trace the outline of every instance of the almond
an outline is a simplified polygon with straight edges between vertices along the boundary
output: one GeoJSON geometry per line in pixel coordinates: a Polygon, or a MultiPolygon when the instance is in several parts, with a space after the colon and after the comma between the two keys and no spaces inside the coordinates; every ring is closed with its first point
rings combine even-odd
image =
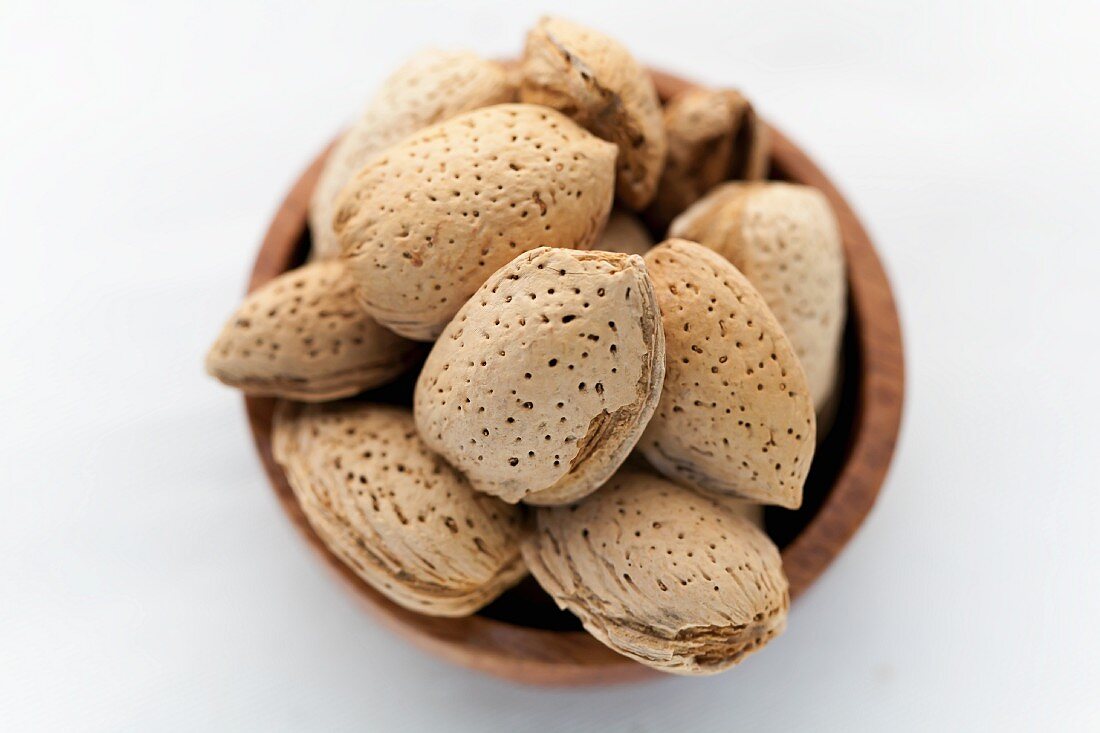
{"type": "Polygon", "coordinates": [[[668,156],[655,199],[645,216],[658,228],[663,229],[677,216],[716,185],[730,178],[751,174],[758,178],[761,173],[760,166],[754,158],[750,167],[745,159],[756,140],[753,128],[755,117],[747,100],[737,91],[692,87],[681,92],[671,99],[664,109],[663,116],[668,143],[668,156]],[[741,143],[736,152],[738,158],[735,162],[735,142],[741,143]]]}
{"type": "Polygon", "coordinates": [[[334,226],[356,281],[362,306],[380,323],[409,338],[432,341],[486,278],[519,254],[541,245],[588,249],[605,225],[612,201],[615,147],[591,135],[556,111],[532,105],[511,104],[488,107],[466,113],[426,129],[390,147],[360,170],[340,195],[334,226]]]}
{"type": "Polygon", "coordinates": [[[206,370],[222,382],[251,394],[275,396],[308,401],[323,401],[351,395],[387,383],[406,370],[421,352],[419,345],[398,336],[379,325],[362,310],[355,297],[355,286],[344,262],[336,260],[311,263],[277,277],[247,296],[244,302],[226,324],[206,357],[206,370]]]}
{"type": "Polygon", "coordinates": [[[352,177],[372,156],[420,129],[473,109],[514,100],[516,89],[509,81],[503,65],[464,51],[451,52],[431,49],[418,53],[387,79],[360,117],[341,138],[329,155],[311,198],[309,216],[314,257],[338,257],[340,248],[332,226],[336,196],[352,177]]]}
{"type": "Polygon", "coordinates": [[[764,298],[790,340],[802,364],[818,415],[836,389],[843,326],[846,312],[846,289],[844,255],[837,221],[826,198],[815,188],[784,183],[727,184],[713,191],[672,224],[672,235],[696,241],[724,256],[740,270],[764,298]]]}
{"type": "Polygon", "coordinates": [[[535,511],[535,529],[523,540],[523,555],[533,575],[559,606],[574,613],[592,635],[617,652],[659,670],[680,674],[710,674],[730,668],[784,630],[790,597],[778,550],[763,532],[720,501],[700,495],[648,473],[626,470],[619,472],[601,491],[569,507],[542,508],[535,511]]]}
{"type": "Polygon", "coordinates": [[[436,616],[467,616],[487,604],[527,574],[518,550],[522,519],[518,509],[472,490],[468,482],[425,446],[417,436],[411,413],[405,408],[346,402],[310,405],[281,402],[274,421],[273,450],[309,522],[326,546],[361,578],[396,603],[415,611],[436,616]]]}
{"type": "Polygon", "coordinates": [[[559,18],[543,18],[527,37],[521,72],[520,99],[560,110],[597,135],[619,146],[617,192],[621,201],[630,208],[640,210],[649,204],[655,194],[665,159],[667,146],[656,89],[648,73],[620,43],[598,32],[559,18]]]}
{"type": "Polygon", "coordinates": [[[542,248],[523,254],[493,275],[459,312],[432,349],[417,383],[414,398],[417,426],[426,443],[466,475],[475,488],[513,503],[556,504],[571,501],[597,489],[627,457],[656,406],[664,371],[664,342],[653,289],[641,258],[614,253],[542,248]]]}
{"type": "Polygon", "coordinates": [[[595,246],[597,250],[627,254],[643,255],[655,244],[649,232],[641,221],[631,213],[618,209],[613,209],[610,215],[608,221],[595,246]]]}
{"type": "Polygon", "coordinates": [[[696,487],[790,508],[798,508],[815,445],[815,415],[801,364],[782,329],[760,295],[728,260],[695,243],[672,239],[652,249],[645,258],[661,310],[666,338],[666,377],[660,403],[638,446],[648,460],[666,476],[696,487]]]}

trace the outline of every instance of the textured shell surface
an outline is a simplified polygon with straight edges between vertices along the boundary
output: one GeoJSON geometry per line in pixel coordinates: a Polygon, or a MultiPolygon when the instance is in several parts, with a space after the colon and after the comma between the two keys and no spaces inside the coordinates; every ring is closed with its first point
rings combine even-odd
{"type": "Polygon", "coordinates": [[[542,246],[589,249],[604,226],[612,203],[616,147],[590,134],[556,111],[533,105],[511,104],[481,108],[428,128],[387,149],[361,169],[340,195],[334,224],[346,259],[359,286],[360,302],[377,321],[408,338],[432,341],[485,279],[520,253],[542,246]]]}
{"type": "Polygon", "coordinates": [[[664,124],[668,141],[668,156],[653,204],[646,213],[647,217],[660,227],[667,227],[669,222],[716,185],[732,175],[734,141],[749,104],[738,92],[691,86],[670,99],[663,112],[664,124]]]}
{"type": "Polygon", "coordinates": [[[472,52],[428,49],[413,56],[387,79],[361,115],[338,141],[329,154],[310,201],[309,219],[313,245],[312,256],[320,258],[339,256],[340,248],[332,225],[336,196],[352,177],[372,156],[420,129],[476,108],[514,101],[517,87],[508,77],[502,64],[481,58],[472,52]]]}
{"type": "Polygon", "coordinates": [[[356,402],[309,405],[280,403],[273,427],[273,450],[310,524],[329,549],[365,581],[399,605],[424,614],[440,616],[465,616],[484,606],[527,574],[519,550],[522,520],[518,509],[479,492],[419,440],[409,409],[356,402]]]}
{"type": "Polygon", "coordinates": [[[426,443],[460,469],[476,488],[514,503],[559,504],[584,496],[599,487],[627,457],[656,406],[664,373],[664,338],[653,290],[641,257],[612,253],[543,248],[521,255],[490,278],[457,315],[434,346],[418,379],[414,398],[417,426],[426,443]]]}
{"type": "Polygon", "coordinates": [[[248,296],[227,323],[206,356],[206,370],[220,381],[255,395],[277,396],[308,401],[328,400],[348,396],[387,383],[407,369],[421,352],[420,346],[378,325],[357,303],[354,284],[343,261],[315,262],[280,275],[248,296]]]}
{"type": "Polygon", "coordinates": [[[536,509],[533,530],[523,541],[523,555],[534,576],[560,606],[576,614],[590,633],[615,651],[663,671],[682,674],[710,674],[729,668],[784,630],[790,597],[778,550],[759,528],[720,501],[681,487],[651,473],[623,469],[602,490],[571,506],[536,509]]]}
{"type": "Polygon", "coordinates": [[[825,196],[812,187],[782,183],[727,184],[716,189],[673,223],[672,234],[701,243],[731,261],[762,295],[792,343],[805,372],[818,414],[837,388],[842,333],[846,312],[846,281],[843,249],[836,218],[825,196]]]}
{"type": "Polygon", "coordinates": [[[640,210],[647,206],[655,194],[667,151],[667,143],[657,91],[649,74],[620,43],[599,32],[562,19],[544,17],[527,37],[521,72],[520,99],[560,110],[597,135],[618,145],[617,195],[631,209],[640,210]]]}
{"type": "Polygon", "coordinates": [[[627,254],[643,255],[653,246],[654,242],[649,232],[641,221],[632,213],[619,209],[613,209],[606,225],[599,237],[595,246],[597,250],[627,254]]]}
{"type": "Polygon", "coordinates": [[[815,447],[815,414],[803,370],[791,344],[759,293],[728,260],[694,242],[672,239],[657,246],[645,257],[661,310],[666,338],[666,377],[660,403],[638,446],[648,460],[664,475],[691,486],[790,508],[798,508],[815,447]]]}

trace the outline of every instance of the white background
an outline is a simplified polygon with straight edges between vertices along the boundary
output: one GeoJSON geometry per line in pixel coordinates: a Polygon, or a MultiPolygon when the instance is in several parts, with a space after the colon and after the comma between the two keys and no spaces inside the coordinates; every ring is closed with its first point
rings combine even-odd
{"type": "Polygon", "coordinates": [[[202,374],[202,354],[236,303],[267,219],[298,172],[398,63],[423,46],[474,47],[491,56],[512,55],[544,5],[454,2],[394,4],[94,3],[65,6],[4,1],[0,6],[0,202],[6,279],[0,287],[0,725],[6,730],[571,730],[575,731],[1099,729],[1100,725],[1100,557],[1093,539],[1098,516],[1097,308],[1100,304],[1099,7],[1094,3],[741,2],[728,4],[592,2],[556,10],[616,34],[644,60],[713,83],[739,86],[835,176],[869,226],[896,286],[905,329],[909,384],[901,445],[879,505],[846,552],[793,610],[787,634],[733,672],[709,679],[666,679],[636,687],[565,691],[524,688],[447,666],[383,631],[325,574],[280,514],[252,451],[239,397],[202,374]]]}

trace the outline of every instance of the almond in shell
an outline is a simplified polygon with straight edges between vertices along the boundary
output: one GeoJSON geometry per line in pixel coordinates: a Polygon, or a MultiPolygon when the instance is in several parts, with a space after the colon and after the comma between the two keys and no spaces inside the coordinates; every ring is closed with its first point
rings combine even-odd
{"type": "Polygon", "coordinates": [[[802,366],[781,326],[753,286],[729,261],[701,245],[673,238],[652,249],[645,257],[661,310],[666,338],[666,377],[660,403],[638,446],[645,456],[662,474],[691,486],[788,508],[798,508],[815,446],[815,414],[802,366]]]}
{"type": "Polygon", "coordinates": [[[456,116],[393,145],[359,171],[340,196],[334,225],[347,261],[356,280],[361,304],[376,320],[400,334],[418,340],[433,340],[486,278],[521,253],[542,245],[588,249],[604,227],[612,202],[615,147],[590,134],[556,111],[532,105],[496,105],[456,116]]]}
{"type": "Polygon", "coordinates": [[[417,426],[426,443],[466,475],[475,488],[514,503],[561,504],[583,496],[597,489],[627,457],[657,404],[664,372],[664,340],[653,290],[641,257],[613,253],[541,248],[520,256],[491,277],[459,312],[432,349],[417,383],[414,397],[417,426]]]}
{"type": "Polygon", "coordinates": [[[380,326],[360,306],[355,295],[355,285],[343,261],[318,261],[280,275],[250,294],[225,326],[206,357],[206,371],[224,383],[254,395],[276,396],[307,401],[320,401],[340,398],[385,384],[406,370],[422,352],[420,346],[380,326]]]}
{"type": "Polygon", "coordinates": [[[273,450],[309,523],[328,548],[367,583],[397,604],[423,614],[452,617],[469,615],[493,600],[527,574],[518,549],[522,523],[519,509],[474,491],[466,480],[419,440],[408,409],[363,403],[343,402],[318,405],[281,403],[276,413],[273,431],[273,450]]]}
{"type": "Polygon", "coordinates": [[[523,555],[535,578],[560,606],[579,617],[587,631],[615,651],[661,671],[689,675],[711,674],[728,668],[759,649],[785,628],[790,595],[777,548],[754,524],[718,500],[694,492],[647,472],[624,470],[615,475],[602,490],[571,506],[536,509],[533,530],[523,541],[523,555]]]}
{"type": "Polygon", "coordinates": [[[618,198],[629,208],[641,211],[654,197],[665,160],[667,145],[657,93],[650,75],[621,44],[601,33],[559,18],[546,17],[528,34],[521,68],[520,101],[544,105],[560,110],[600,137],[616,144],[619,149],[617,187],[618,198]]]}
{"type": "Polygon", "coordinates": [[[312,241],[312,256],[320,258],[339,256],[340,248],[332,225],[336,196],[353,176],[372,156],[420,129],[473,109],[514,100],[516,91],[502,64],[484,59],[470,52],[430,49],[416,54],[387,79],[362,114],[338,141],[327,158],[310,201],[309,218],[312,241]]]}

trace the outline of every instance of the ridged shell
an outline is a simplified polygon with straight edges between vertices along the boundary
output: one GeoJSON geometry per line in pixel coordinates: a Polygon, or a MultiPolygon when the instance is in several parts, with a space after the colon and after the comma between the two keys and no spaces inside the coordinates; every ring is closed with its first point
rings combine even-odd
{"type": "Polygon", "coordinates": [[[464,473],[475,488],[515,503],[555,504],[568,502],[596,490],[626,458],[656,406],[664,373],[664,340],[652,287],[641,257],[611,253],[542,248],[522,255],[492,276],[461,310],[432,349],[415,388],[416,424],[426,443],[464,473]]]}
{"type": "Polygon", "coordinates": [[[647,473],[625,470],[618,473],[602,490],[572,506],[537,509],[534,530],[523,542],[523,555],[534,576],[560,606],[576,614],[590,633],[613,650],[662,671],[683,674],[711,674],[728,668],[758,649],[784,629],[790,598],[778,550],[766,535],[737,512],[714,500],[647,473]]]}
{"type": "Polygon", "coordinates": [[[503,65],[464,51],[445,51],[430,49],[416,54],[387,79],[362,114],[336,144],[327,159],[311,199],[309,215],[313,257],[324,258],[339,256],[340,247],[332,227],[336,196],[359,169],[375,154],[421,129],[472,109],[513,101],[516,94],[515,85],[509,81],[503,65]]]}
{"type": "Polygon", "coordinates": [[[407,409],[363,403],[345,402],[320,405],[280,404],[273,427],[273,450],[311,526],[329,548],[360,577],[394,602],[417,612],[438,616],[466,616],[487,604],[527,574],[519,553],[522,517],[516,508],[474,491],[461,476],[424,445],[417,436],[411,413],[407,409]]]}
{"type": "Polygon", "coordinates": [[[815,416],[802,367],[786,335],[758,293],[731,263],[707,248],[682,240],[667,240],[645,256],[662,314],[666,339],[666,377],[660,404],[638,446],[648,460],[666,476],[696,487],[790,508],[798,508],[815,446],[815,416]]]}
{"type": "Polygon", "coordinates": [[[206,357],[206,370],[222,382],[251,394],[315,401],[337,399],[387,383],[407,369],[421,351],[419,345],[405,339],[380,326],[362,310],[355,296],[355,285],[341,260],[311,263],[281,275],[250,294],[226,324],[206,357]]]}
{"type": "Polygon", "coordinates": [[[673,235],[696,241],[719,253],[733,263],[758,290],[785,331],[801,361],[818,413],[830,400],[837,385],[841,340],[846,311],[846,285],[844,256],[837,221],[826,198],[815,188],[783,183],[727,184],[713,191],[672,224],[673,235]]]}
{"type": "Polygon", "coordinates": [[[362,304],[380,323],[409,338],[432,341],[485,279],[519,254],[541,245],[588,249],[604,226],[611,206],[615,148],[578,127],[573,121],[550,109],[518,104],[489,107],[466,113],[417,133],[372,159],[345,188],[339,200],[335,225],[345,256],[356,279],[362,304]]]}
{"type": "Polygon", "coordinates": [[[559,18],[543,18],[528,35],[522,65],[520,89],[520,101],[544,105],[560,110],[600,137],[619,146],[617,193],[620,200],[631,209],[640,210],[647,206],[654,196],[665,160],[667,145],[656,89],[648,73],[621,44],[601,33],[559,18]]]}

